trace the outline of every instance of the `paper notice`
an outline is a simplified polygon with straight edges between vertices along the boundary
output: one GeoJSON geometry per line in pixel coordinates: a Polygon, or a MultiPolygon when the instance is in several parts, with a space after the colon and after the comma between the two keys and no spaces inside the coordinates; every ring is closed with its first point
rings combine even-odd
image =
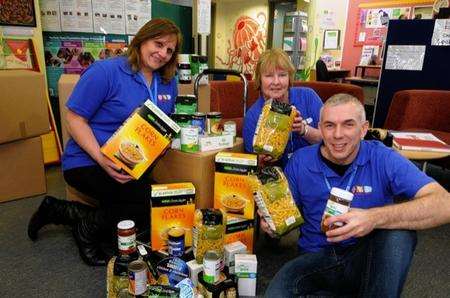
{"type": "Polygon", "coordinates": [[[387,51],[386,58],[386,62],[385,69],[394,70],[404,70],[421,71],[423,67],[423,63],[424,59],[426,46],[422,45],[411,46],[409,45],[389,45],[387,51]]]}
{"type": "Polygon", "coordinates": [[[366,37],[366,32],[360,32],[358,39],[359,42],[364,42],[366,37]]]}
{"type": "Polygon", "coordinates": [[[450,46],[450,19],[437,19],[436,21],[435,19],[435,24],[431,44],[435,46],[450,46]]]}
{"type": "Polygon", "coordinates": [[[210,34],[211,22],[211,0],[199,0],[198,2],[197,17],[197,33],[199,34],[208,35],[210,34]]]}

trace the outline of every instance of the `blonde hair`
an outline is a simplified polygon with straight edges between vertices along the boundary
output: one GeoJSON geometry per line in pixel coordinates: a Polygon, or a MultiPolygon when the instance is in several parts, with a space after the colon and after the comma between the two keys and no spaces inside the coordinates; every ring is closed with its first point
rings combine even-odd
{"type": "Polygon", "coordinates": [[[366,120],[366,115],[364,107],[360,101],[355,97],[349,94],[344,93],[340,93],[332,96],[327,100],[321,108],[320,111],[320,121],[322,121],[322,117],[323,111],[326,107],[332,107],[345,104],[350,103],[354,104],[357,110],[357,112],[360,118],[361,122],[365,122],[366,120]]]}
{"type": "Polygon", "coordinates": [[[170,20],[161,18],[157,18],[151,20],[141,27],[131,42],[126,53],[130,65],[133,72],[137,72],[141,69],[140,52],[140,48],[143,43],[149,40],[172,34],[176,36],[177,42],[171,58],[164,66],[157,70],[159,72],[164,83],[168,83],[175,75],[177,67],[178,57],[182,43],[182,37],[180,29],[170,20]]]}
{"type": "Polygon", "coordinates": [[[270,49],[262,53],[257,63],[255,71],[255,86],[258,91],[261,87],[261,76],[263,72],[269,71],[273,71],[277,69],[280,69],[288,71],[289,77],[289,85],[292,86],[294,80],[295,72],[295,68],[286,52],[280,49],[270,49]]]}

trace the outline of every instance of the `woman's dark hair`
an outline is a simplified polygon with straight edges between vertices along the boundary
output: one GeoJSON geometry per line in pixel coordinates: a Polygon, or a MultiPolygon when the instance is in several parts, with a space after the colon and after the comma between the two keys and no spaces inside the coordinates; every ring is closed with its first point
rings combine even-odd
{"type": "Polygon", "coordinates": [[[176,72],[178,55],[181,47],[182,37],[180,29],[171,21],[167,19],[157,18],[148,22],[142,27],[140,29],[131,42],[126,53],[129,62],[133,71],[137,72],[141,69],[140,52],[140,48],[142,44],[148,40],[168,35],[175,35],[177,40],[176,46],[170,60],[158,70],[164,83],[168,83],[174,76],[176,72]]]}

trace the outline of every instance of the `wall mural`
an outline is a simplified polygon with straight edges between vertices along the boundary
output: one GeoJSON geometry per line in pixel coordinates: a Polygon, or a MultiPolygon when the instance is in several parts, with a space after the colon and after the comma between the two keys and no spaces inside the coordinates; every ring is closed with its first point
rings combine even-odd
{"type": "Polygon", "coordinates": [[[228,46],[225,59],[218,56],[215,57],[230,69],[235,69],[245,73],[253,74],[258,60],[261,54],[266,49],[266,13],[260,12],[257,16],[257,20],[248,16],[242,16],[237,19],[235,23],[232,38],[227,40],[228,46]]]}

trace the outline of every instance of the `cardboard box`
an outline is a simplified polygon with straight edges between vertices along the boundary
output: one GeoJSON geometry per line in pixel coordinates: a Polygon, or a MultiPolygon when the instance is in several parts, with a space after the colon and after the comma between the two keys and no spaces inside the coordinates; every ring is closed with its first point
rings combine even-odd
{"type": "Polygon", "coordinates": [[[46,192],[46,177],[45,175],[41,137],[28,138],[30,139],[20,140],[0,145],[0,170],[3,174],[0,180],[0,202],[33,196],[42,194],[46,192]]]}
{"type": "Polygon", "coordinates": [[[214,193],[214,208],[226,210],[227,216],[246,218],[244,219],[254,219],[255,207],[255,203],[253,197],[253,193],[248,175],[257,170],[257,155],[253,154],[236,153],[228,152],[221,152],[216,155],[215,160],[214,193]]]}
{"type": "Polygon", "coordinates": [[[195,186],[191,183],[174,183],[170,184],[151,184],[151,246],[153,251],[163,250],[167,250],[168,231],[172,228],[180,228],[184,230],[185,234],[185,247],[192,246],[192,228],[194,224],[194,216],[195,206],[194,202],[195,194],[195,186]]]}
{"type": "Polygon", "coordinates": [[[4,143],[37,136],[47,133],[50,129],[46,90],[44,74],[38,72],[23,70],[10,70],[6,71],[0,71],[0,128],[0,144],[4,143]]]}
{"type": "Polygon", "coordinates": [[[62,74],[58,82],[59,104],[60,115],[61,123],[61,128],[63,144],[64,149],[65,145],[70,137],[66,127],[66,123],[65,119],[67,110],[65,105],[73,90],[80,77],[80,74],[62,74]]]}
{"type": "MultiPolygon", "coordinates": [[[[207,85],[199,85],[198,92],[198,97],[197,101],[198,105],[198,111],[201,112],[205,113],[210,112],[210,101],[211,93],[210,86],[209,84],[207,85]]],[[[190,84],[178,84],[178,94],[181,95],[187,95],[194,94],[194,84],[193,82],[190,84]]]]}
{"type": "Polygon", "coordinates": [[[238,291],[240,296],[256,296],[257,267],[257,260],[256,255],[250,254],[235,254],[235,273],[238,279],[238,291]]]}
{"type": "Polygon", "coordinates": [[[254,238],[255,230],[254,232],[255,219],[245,219],[234,217],[228,217],[227,222],[225,236],[225,244],[233,243],[234,242],[239,241],[246,245],[248,252],[253,252],[254,242],[254,238]]]}
{"type": "MultiPolygon", "coordinates": [[[[169,149],[156,163],[152,172],[152,179],[158,183],[173,183],[183,181],[188,181],[193,183],[196,189],[196,208],[213,208],[214,184],[214,159],[218,151],[213,151],[192,153],[188,153],[173,149],[169,149]]],[[[226,150],[237,152],[243,152],[243,143],[242,138],[237,138],[236,142],[233,147],[226,150]]]]}
{"type": "Polygon", "coordinates": [[[238,254],[247,254],[247,248],[245,244],[244,244],[240,241],[235,241],[224,246],[224,262],[226,267],[227,265],[230,274],[234,274],[235,270],[235,255],[238,254]]]}
{"type": "Polygon", "coordinates": [[[139,179],[148,168],[164,151],[170,144],[171,140],[180,130],[179,126],[153,103],[148,99],[142,106],[137,109],[109,139],[101,148],[101,152],[133,177],[139,179]]]}

